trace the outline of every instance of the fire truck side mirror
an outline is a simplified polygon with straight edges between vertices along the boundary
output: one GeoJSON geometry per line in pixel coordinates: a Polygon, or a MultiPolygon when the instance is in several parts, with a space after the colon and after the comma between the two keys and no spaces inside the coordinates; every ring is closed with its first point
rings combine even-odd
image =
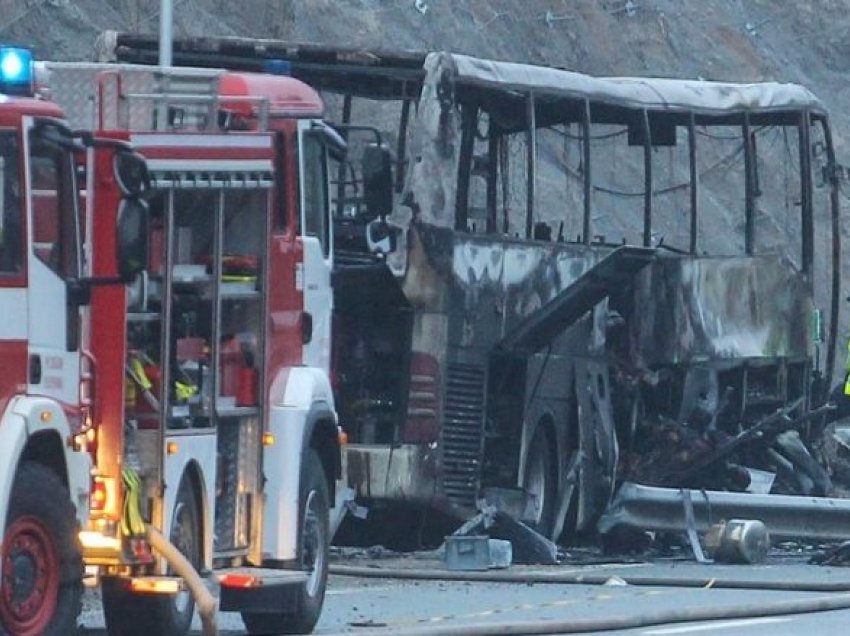
{"type": "Polygon", "coordinates": [[[149,223],[149,212],[147,203],[139,198],[129,198],[122,201],[119,208],[117,223],[117,259],[119,276],[125,282],[131,282],[140,272],[144,270],[148,259],[149,223]]]}
{"type": "Polygon", "coordinates": [[[149,189],[149,176],[145,159],[137,153],[122,148],[115,153],[113,161],[113,171],[118,185],[124,197],[139,197],[149,189]]]}
{"type": "Polygon", "coordinates": [[[388,149],[373,144],[363,149],[362,166],[364,196],[368,217],[372,219],[386,217],[392,212],[393,200],[392,158],[388,149]]]}
{"type": "Polygon", "coordinates": [[[385,255],[394,252],[397,246],[397,242],[396,231],[387,222],[382,219],[377,219],[368,223],[366,230],[366,234],[367,244],[370,252],[374,254],[381,254],[385,255]]]}

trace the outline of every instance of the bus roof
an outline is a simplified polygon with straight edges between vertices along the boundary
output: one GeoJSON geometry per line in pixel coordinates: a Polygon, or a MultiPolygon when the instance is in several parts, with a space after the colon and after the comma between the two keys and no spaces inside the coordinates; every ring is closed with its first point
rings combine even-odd
{"type": "Polygon", "coordinates": [[[806,88],[796,84],[772,82],[742,84],[695,80],[642,77],[595,77],[571,71],[541,66],[495,61],[455,54],[439,53],[433,55],[448,57],[455,70],[455,82],[464,85],[561,97],[607,104],[616,107],[674,113],[694,113],[723,116],[743,112],[758,113],[810,111],[826,115],[825,108],[818,98],[806,88]]]}

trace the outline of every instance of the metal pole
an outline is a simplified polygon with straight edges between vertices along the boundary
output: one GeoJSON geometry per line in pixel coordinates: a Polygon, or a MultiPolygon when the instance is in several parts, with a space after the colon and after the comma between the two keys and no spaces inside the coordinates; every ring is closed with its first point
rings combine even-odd
{"type": "Polygon", "coordinates": [[[745,176],[745,253],[749,256],[753,256],[755,249],[755,179],[754,166],[755,160],[752,142],[749,114],[745,111],[742,129],[742,134],[744,142],[745,176]]]}
{"type": "Polygon", "coordinates": [[[163,69],[172,66],[173,24],[173,0],[161,0],[160,15],[159,59],[160,65],[163,69]]]}
{"type": "MultiPolygon", "coordinates": [[[[824,372],[824,389],[827,393],[832,385],[832,376],[835,363],[837,334],[841,293],[841,225],[839,191],[839,183],[834,170],[836,160],[830,124],[827,116],[822,116],[819,120],[821,124],[826,145],[828,165],[831,169],[829,181],[832,243],[832,279],[830,313],[829,332],[827,338],[827,363],[824,372]]],[[[811,167],[810,158],[806,158],[806,162],[809,166],[808,171],[808,196],[811,205],[811,167]]],[[[809,157],[810,137],[807,131],[805,140],[806,145],[805,155],[809,157]]],[[[801,121],[801,127],[809,127],[801,121]]],[[[801,147],[801,160],[804,151],[801,147]]]]}
{"type": "Polygon", "coordinates": [[[591,197],[592,193],[590,139],[591,141],[591,109],[589,100],[585,100],[584,107],[583,138],[583,160],[584,180],[583,184],[584,190],[584,203],[583,214],[582,237],[584,244],[589,245],[591,241],[591,197]]]}
{"type": "Polygon", "coordinates": [[[527,150],[527,191],[526,212],[525,235],[526,239],[531,239],[533,234],[535,187],[536,155],[536,126],[535,97],[532,90],[528,95],[526,104],[527,116],[527,130],[526,134],[527,150]]]}
{"type": "Polygon", "coordinates": [[[651,129],[648,111],[644,108],[643,113],[644,149],[644,208],[643,231],[643,247],[651,247],[652,205],[652,148],[651,129]]]}
{"type": "Polygon", "coordinates": [[[698,249],[699,185],[699,178],[697,165],[695,115],[692,111],[689,118],[688,129],[689,163],[690,175],[690,253],[695,255],[698,249]]]}

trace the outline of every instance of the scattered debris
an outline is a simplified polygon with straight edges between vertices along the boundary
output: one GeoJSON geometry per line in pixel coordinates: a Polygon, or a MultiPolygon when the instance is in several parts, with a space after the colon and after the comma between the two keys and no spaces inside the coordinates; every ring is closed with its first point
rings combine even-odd
{"type": "Polygon", "coordinates": [[[830,566],[850,566],[850,541],[846,541],[834,546],[833,546],[820,553],[813,556],[808,563],[830,566]]]}
{"type": "Polygon", "coordinates": [[[625,586],[629,585],[627,581],[622,578],[618,576],[613,576],[605,581],[604,585],[609,586],[625,586]]]}
{"type": "Polygon", "coordinates": [[[476,535],[472,536],[453,536],[446,537],[444,559],[447,568],[454,571],[463,570],[476,570],[499,569],[510,567],[512,560],[512,546],[510,541],[489,538],[485,536],[476,535]]]}
{"type": "Polygon", "coordinates": [[[550,11],[546,11],[546,13],[542,16],[543,20],[548,27],[553,27],[555,23],[565,21],[571,21],[577,18],[573,15],[557,15],[550,11]]]}
{"type": "Polygon", "coordinates": [[[520,521],[492,506],[486,506],[482,511],[459,528],[452,536],[457,537],[465,537],[485,535],[493,538],[502,539],[510,542],[513,562],[524,564],[557,564],[559,552],[556,544],[520,521]]]}
{"type": "Polygon", "coordinates": [[[428,9],[427,3],[423,0],[414,0],[413,5],[414,9],[416,9],[419,13],[423,15],[427,13],[428,9]]]}
{"type": "Polygon", "coordinates": [[[712,526],[705,535],[704,539],[706,550],[715,561],[725,563],[753,564],[762,562],[766,559],[770,546],[769,534],[764,523],[758,520],[733,519],[728,521],[712,526]]]}

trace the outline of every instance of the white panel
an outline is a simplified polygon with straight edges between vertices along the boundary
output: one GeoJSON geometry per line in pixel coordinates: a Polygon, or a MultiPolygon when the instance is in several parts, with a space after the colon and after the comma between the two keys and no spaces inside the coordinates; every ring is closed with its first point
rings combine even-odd
{"type": "Polygon", "coordinates": [[[227,160],[209,159],[205,160],[197,159],[147,159],[148,170],[153,173],[158,172],[187,172],[191,173],[208,172],[229,174],[243,172],[271,173],[273,168],[272,161],[259,159],[255,160],[227,160]]]}
{"type": "Polygon", "coordinates": [[[131,143],[137,148],[148,148],[153,147],[176,146],[183,148],[220,148],[225,147],[230,150],[236,148],[246,148],[259,149],[272,147],[272,136],[263,134],[247,135],[226,134],[222,135],[185,134],[180,135],[170,134],[142,134],[131,136],[131,143]]]}
{"type": "Polygon", "coordinates": [[[0,288],[0,316],[5,317],[0,323],[0,340],[26,340],[28,335],[28,313],[27,288],[0,288]]]}
{"type": "Polygon", "coordinates": [[[177,452],[173,454],[165,454],[164,471],[165,494],[163,505],[164,516],[163,533],[168,537],[180,482],[188,464],[193,460],[199,464],[206,502],[200,502],[203,508],[203,526],[205,530],[203,540],[205,560],[204,568],[210,568],[213,542],[215,488],[217,436],[214,432],[195,435],[175,435],[166,437],[166,446],[172,442],[177,444],[177,452]]]}
{"type": "Polygon", "coordinates": [[[265,559],[282,560],[294,560],[297,554],[299,481],[304,432],[309,409],[293,407],[274,406],[270,409],[269,430],[275,438],[275,444],[264,448],[263,459],[263,471],[266,479],[265,488],[266,499],[264,511],[262,552],[265,559]]]}
{"type": "MultiPolygon", "coordinates": [[[[11,408],[7,408],[0,422],[0,449],[2,449],[3,460],[0,464],[0,543],[2,543],[3,533],[6,526],[7,504],[9,499],[19,457],[25,445],[27,437],[26,422],[20,415],[13,413],[11,408]]],[[[2,568],[2,559],[0,559],[0,568],[2,568]]]]}
{"type": "Polygon", "coordinates": [[[66,285],[62,279],[34,255],[30,254],[29,261],[30,309],[28,317],[29,331],[29,354],[41,356],[42,375],[40,384],[29,386],[29,392],[49,396],[67,404],[77,404],[79,400],[79,353],[66,351],[67,314],[66,297],[66,285]]]}

